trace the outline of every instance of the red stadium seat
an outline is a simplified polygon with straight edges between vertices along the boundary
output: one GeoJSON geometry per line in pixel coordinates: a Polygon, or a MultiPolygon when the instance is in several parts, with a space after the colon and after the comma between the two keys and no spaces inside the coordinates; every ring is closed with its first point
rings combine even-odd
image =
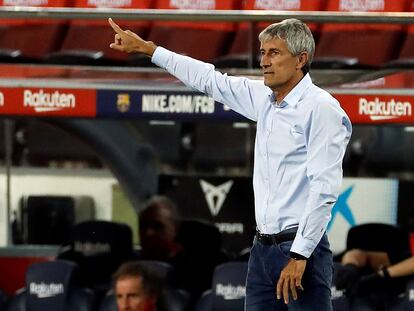
{"type": "MultiPolygon", "coordinates": [[[[250,55],[249,50],[249,37],[250,27],[249,23],[239,23],[237,31],[233,42],[231,45],[228,55],[218,58],[215,62],[216,67],[231,67],[246,68],[248,65],[250,55]]],[[[264,10],[297,11],[319,11],[324,9],[325,7],[326,0],[305,0],[283,1],[268,1],[246,0],[243,7],[244,10],[264,10]]],[[[272,23],[269,22],[260,22],[255,25],[253,33],[253,52],[258,54],[259,44],[257,38],[260,32],[266,27],[272,23]]],[[[313,23],[308,24],[316,40],[319,32],[319,25],[313,23]]],[[[256,68],[259,65],[258,57],[253,60],[253,64],[256,68]]]]}
{"type": "MultiPolygon", "coordinates": [[[[155,21],[151,29],[148,39],[155,42],[160,45],[173,50],[179,53],[188,55],[204,61],[211,61],[216,57],[220,55],[228,48],[228,44],[232,35],[234,34],[235,24],[226,22],[215,22],[195,21],[188,22],[166,21],[155,21]]],[[[156,0],[156,9],[197,9],[224,10],[241,9],[241,0],[213,0],[195,1],[173,0],[156,0]]]]}
{"type": "MultiPolygon", "coordinates": [[[[109,48],[109,44],[114,41],[114,32],[109,26],[106,20],[73,20],[70,25],[67,34],[60,50],[48,56],[46,62],[50,63],[69,64],[100,65],[118,65],[123,63],[127,57],[127,54],[116,51],[109,48]]],[[[91,8],[89,9],[102,8],[145,9],[151,8],[152,0],[113,1],[114,5],[110,6],[108,1],[103,0],[101,1],[75,0],[74,6],[78,8],[91,8]]],[[[148,21],[122,21],[116,20],[122,28],[130,30],[137,33],[142,36],[146,37],[150,24],[148,21]]]]}
{"type": "MultiPolygon", "coordinates": [[[[62,41],[65,31],[67,25],[67,21],[52,20],[9,19],[5,20],[0,20],[0,62],[37,62],[41,60],[44,55],[58,49],[62,41]]],[[[37,1],[30,0],[24,1],[8,1],[0,0],[0,7],[23,6],[52,7],[64,7],[68,5],[71,0],[37,1]]]]}
{"type": "MultiPolygon", "coordinates": [[[[317,46],[316,55],[313,68],[376,68],[389,61],[397,56],[402,43],[404,32],[404,26],[393,24],[326,24],[322,27],[320,39],[317,46]]],[[[407,0],[385,0],[381,1],[373,0],[362,1],[350,0],[331,0],[327,8],[328,11],[348,11],[377,12],[402,12],[406,11],[407,5],[407,0]]]]}
{"type": "MultiPolygon", "coordinates": [[[[409,24],[407,32],[406,37],[399,54],[397,58],[391,61],[386,66],[389,67],[407,69],[414,69],[414,24],[409,24]]],[[[414,12],[414,1],[408,0],[412,2],[410,6],[409,11],[414,12]]]]}

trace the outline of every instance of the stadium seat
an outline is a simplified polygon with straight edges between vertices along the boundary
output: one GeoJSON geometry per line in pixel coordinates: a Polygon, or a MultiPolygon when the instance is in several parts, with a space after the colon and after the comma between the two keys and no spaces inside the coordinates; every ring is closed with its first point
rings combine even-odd
{"type": "Polygon", "coordinates": [[[385,252],[391,256],[391,262],[397,262],[402,260],[411,256],[411,251],[408,231],[401,227],[392,225],[379,223],[366,223],[350,228],[347,235],[346,248],[347,250],[356,249],[360,249],[368,251],[380,251],[385,252]]]}
{"type": "Polygon", "coordinates": [[[95,207],[93,198],[89,196],[68,196],[46,195],[28,195],[20,197],[19,208],[14,224],[13,239],[16,244],[36,244],[61,245],[69,242],[70,237],[70,233],[74,225],[83,221],[94,219],[95,215],[95,207]]]}
{"type": "Polygon", "coordinates": [[[177,287],[179,277],[174,267],[170,264],[166,262],[154,260],[139,260],[139,263],[144,266],[149,270],[152,271],[158,275],[165,283],[167,285],[170,287],[177,287]]]}
{"type": "MultiPolygon", "coordinates": [[[[362,69],[377,68],[396,57],[401,46],[404,35],[404,29],[403,25],[387,24],[328,24],[322,26],[320,37],[317,45],[313,68],[318,69],[362,69]]],[[[333,0],[328,2],[327,11],[352,12],[358,11],[365,12],[405,12],[408,4],[406,0],[380,1],[349,1],[333,0]]]]}
{"type": "MultiPolygon", "coordinates": [[[[210,62],[228,49],[228,44],[234,32],[235,27],[234,23],[222,22],[190,21],[192,22],[164,21],[154,21],[149,34],[148,39],[159,45],[172,50],[178,53],[188,55],[197,59],[210,62]]],[[[237,0],[224,0],[190,1],[155,0],[155,9],[195,9],[226,10],[241,9],[241,1],[237,0]]],[[[148,58],[137,55],[133,55],[130,59],[131,63],[137,65],[144,65],[149,63],[148,58]]]]}
{"type": "Polygon", "coordinates": [[[77,267],[76,264],[65,261],[57,260],[55,261],[45,262],[32,264],[28,269],[26,275],[26,286],[12,297],[6,311],[35,311],[56,310],[79,311],[93,311],[94,296],[91,291],[77,286],[75,275],[77,267]]]}
{"type": "MultiPolygon", "coordinates": [[[[29,62],[41,62],[44,55],[53,52],[59,48],[64,37],[67,25],[67,21],[57,20],[29,19],[5,19],[0,21],[0,62],[14,63],[29,62]]],[[[71,0],[47,0],[45,1],[33,1],[32,6],[41,8],[48,7],[67,7],[71,0]]],[[[22,1],[15,1],[17,2],[0,0],[0,6],[4,7],[17,6],[22,6],[22,1]]]]}
{"type": "MultiPolygon", "coordinates": [[[[127,53],[121,53],[110,48],[108,45],[114,41],[114,32],[109,26],[107,21],[81,20],[72,20],[69,26],[68,31],[63,42],[60,50],[50,54],[45,58],[45,62],[56,64],[83,65],[122,65],[127,57],[127,53]]],[[[85,8],[94,9],[99,8],[146,9],[150,8],[152,0],[113,1],[111,6],[110,1],[95,1],[75,0],[74,6],[78,8],[85,8]]],[[[147,21],[127,21],[117,20],[116,22],[123,28],[137,33],[145,38],[151,23],[147,21]]]]}
{"type": "Polygon", "coordinates": [[[80,269],[80,282],[86,287],[92,288],[98,295],[104,295],[111,285],[112,275],[122,262],[138,258],[132,248],[132,232],[129,226],[124,224],[100,220],[92,220],[83,222],[75,226],[72,235],[72,239],[70,244],[62,248],[58,258],[68,260],[77,263],[80,269]]]}
{"type": "Polygon", "coordinates": [[[33,196],[29,195],[20,197],[19,211],[20,219],[19,218],[21,242],[27,244],[35,244],[39,245],[43,244],[58,245],[68,243],[70,236],[70,232],[74,224],[75,216],[74,199],[69,196],[33,196]]]}
{"type": "Polygon", "coordinates": [[[212,294],[212,289],[208,289],[201,295],[196,304],[194,311],[209,311],[213,310],[212,307],[212,302],[213,302],[212,298],[213,292],[212,294]]]}
{"type": "MultiPolygon", "coordinates": [[[[250,23],[239,23],[233,42],[227,55],[221,56],[215,59],[214,64],[219,68],[247,68],[251,57],[253,67],[259,67],[260,57],[258,35],[264,28],[271,24],[270,22],[259,22],[254,25],[252,36],[253,42],[250,39],[250,23]],[[251,48],[254,55],[249,55],[250,48],[251,48]],[[249,47],[249,44],[253,44],[253,46],[249,47]]],[[[308,0],[286,1],[267,1],[245,0],[243,8],[245,10],[258,10],[303,11],[320,11],[324,9],[326,0],[308,0]]],[[[316,40],[319,34],[319,26],[314,23],[310,23],[309,26],[316,40]]]]}
{"type": "Polygon", "coordinates": [[[196,306],[195,311],[211,311],[215,310],[238,311],[244,310],[245,296],[245,283],[247,275],[248,264],[245,262],[229,262],[220,265],[215,268],[213,278],[211,291],[205,292],[200,298],[196,306]]]}
{"type": "Polygon", "coordinates": [[[199,219],[184,219],[181,222],[177,238],[178,243],[182,246],[182,250],[175,258],[175,265],[179,279],[179,286],[189,291],[193,298],[198,298],[203,292],[211,287],[213,272],[216,266],[228,261],[228,255],[222,249],[222,236],[218,228],[212,223],[199,219]]]}
{"type": "MultiPolygon", "coordinates": [[[[403,43],[398,55],[397,58],[393,59],[383,66],[387,68],[404,69],[414,69],[414,25],[410,23],[406,32],[406,36],[403,43]]],[[[414,12],[414,5],[411,5],[408,9],[408,11],[414,12]]]]}

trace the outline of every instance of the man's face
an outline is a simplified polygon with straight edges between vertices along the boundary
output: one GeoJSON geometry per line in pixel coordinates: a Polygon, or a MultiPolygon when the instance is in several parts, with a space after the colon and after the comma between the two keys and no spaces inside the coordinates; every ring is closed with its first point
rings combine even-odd
{"type": "Polygon", "coordinates": [[[139,277],[135,277],[131,276],[122,278],[117,281],[115,287],[115,293],[118,309],[118,311],[155,311],[155,299],[152,297],[148,297],[144,292],[142,286],[142,279],[139,277]]]}
{"type": "Polygon", "coordinates": [[[139,217],[139,221],[140,241],[142,249],[145,254],[153,259],[165,260],[169,258],[175,250],[176,245],[175,238],[176,240],[177,230],[176,225],[173,219],[171,210],[161,205],[153,206],[142,212],[139,217]]]}
{"type": "Polygon", "coordinates": [[[262,41],[260,46],[261,58],[260,66],[262,67],[264,79],[264,84],[270,88],[275,92],[290,90],[297,82],[297,78],[302,76],[301,68],[302,66],[301,57],[292,55],[289,51],[285,40],[277,38],[274,38],[263,42],[262,41]]]}

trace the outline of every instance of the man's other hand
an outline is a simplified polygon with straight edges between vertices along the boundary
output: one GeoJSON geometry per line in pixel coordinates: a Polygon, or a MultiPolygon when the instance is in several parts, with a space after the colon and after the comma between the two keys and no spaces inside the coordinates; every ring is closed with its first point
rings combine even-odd
{"type": "Polygon", "coordinates": [[[118,51],[130,53],[141,53],[151,57],[157,47],[153,42],[144,40],[139,36],[135,33],[129,30],[123,30],[109,17],[108,21],[110,25],[115,32],[114,42],[110,44],[110,48],[118,51]]]}
{"type": "Polygon", "coordinates": [[[290,294],[294,301],[298,299],[298,294],[297,289],[304,290],[301,283],[303,274],[305,270],[307,261],[305,260],[300,260],[290,259],[286,267],[282,270],[276,287],[276,291],[277,299],[284,299],[285,304],[289,304],[289,298],[290,294]]]}

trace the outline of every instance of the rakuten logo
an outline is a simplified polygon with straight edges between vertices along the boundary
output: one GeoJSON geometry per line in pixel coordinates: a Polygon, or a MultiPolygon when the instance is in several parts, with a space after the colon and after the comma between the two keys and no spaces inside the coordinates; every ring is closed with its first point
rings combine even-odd
{"type": "Polygon", "coordinates": [[[89,6],[101,7],[110,8],[122,7],[131,6],[132,2],[132,0],[89,0],[88,3],[89,6]]]}
{"type": "Polygon", "coordinates": [[[345,295],[345,291],[343,290],[339,290],[335,287],[337,286],[332,286],[331,289],[331,298],[334,299],[340,298],[344,296],[345,295]]]}
{"type": "Polygon", "coordinates": [[[274,10],[300,10],[300,5],[301,1],[299,0],[256,0],[255,3],[255,9],[274,10]]]}
{"type": "Polygon", "coordinates": [[[24,107],[32,107],[37,112],[46,112],[57,111],[65,109],[71,109],[75,108],[76,104],[76,98],[74,94],[70,94],[61,93],[58,91],[51,93],[44,92],[42,89],[37,92],[33,92],[29,90],[24,90],[24,107]]]}
{"type": "Polygon", "coordinates": [[[339,9],[343,11],[367,11],[384,10],[384,0],[341,0],[340,2],[339,9]]]}
{"type": "Polygon", "coordinates": [[[221,296],[226,300],[234,300],[243,298],[246,295],[246,291],[245,286],[240,285],[238,286],[234,286],[230,284],[226,285],[221,284],[217,284],[216,289],[216,295],[221,296]]]}
{"type": "Polygon", "coordinates": [[[64,293],[64,287],[62,283],[54,283],[46,284],[42,282],[43,283],[36,284],[38,283],[30,283],[29,288],[29,293],[33,295],[35,295],[39,298],[48,298],[56,296],[64,293]]]}
{"type": "Polygon", "coordinates": [[[377,96],[374,100],[370,101],[365,98],[359,98],[359,115],[368,115],[372,121],[376,121],[394,119],[401,117],[406,117],[412,115],[412,104],[409,102],[396,101],[392,99],[388,101],[380,101],[377,96]]]}
{"type": "Polygon", "coordinates": [[[3,3],[4,6],[37,6],[46,5],[48,4],[48,0],[4,0],[3,3]]]}
{"type": "Polygon", "coordinates": [[[74,245],[74,251],[82,253],[85,256],[94,256],[103,254],[107,254],[111,252],[111,248],[110,244],[106,243],[101,243],[83,242],[85,243],[79,242],[75,242],[74,245]]]}

